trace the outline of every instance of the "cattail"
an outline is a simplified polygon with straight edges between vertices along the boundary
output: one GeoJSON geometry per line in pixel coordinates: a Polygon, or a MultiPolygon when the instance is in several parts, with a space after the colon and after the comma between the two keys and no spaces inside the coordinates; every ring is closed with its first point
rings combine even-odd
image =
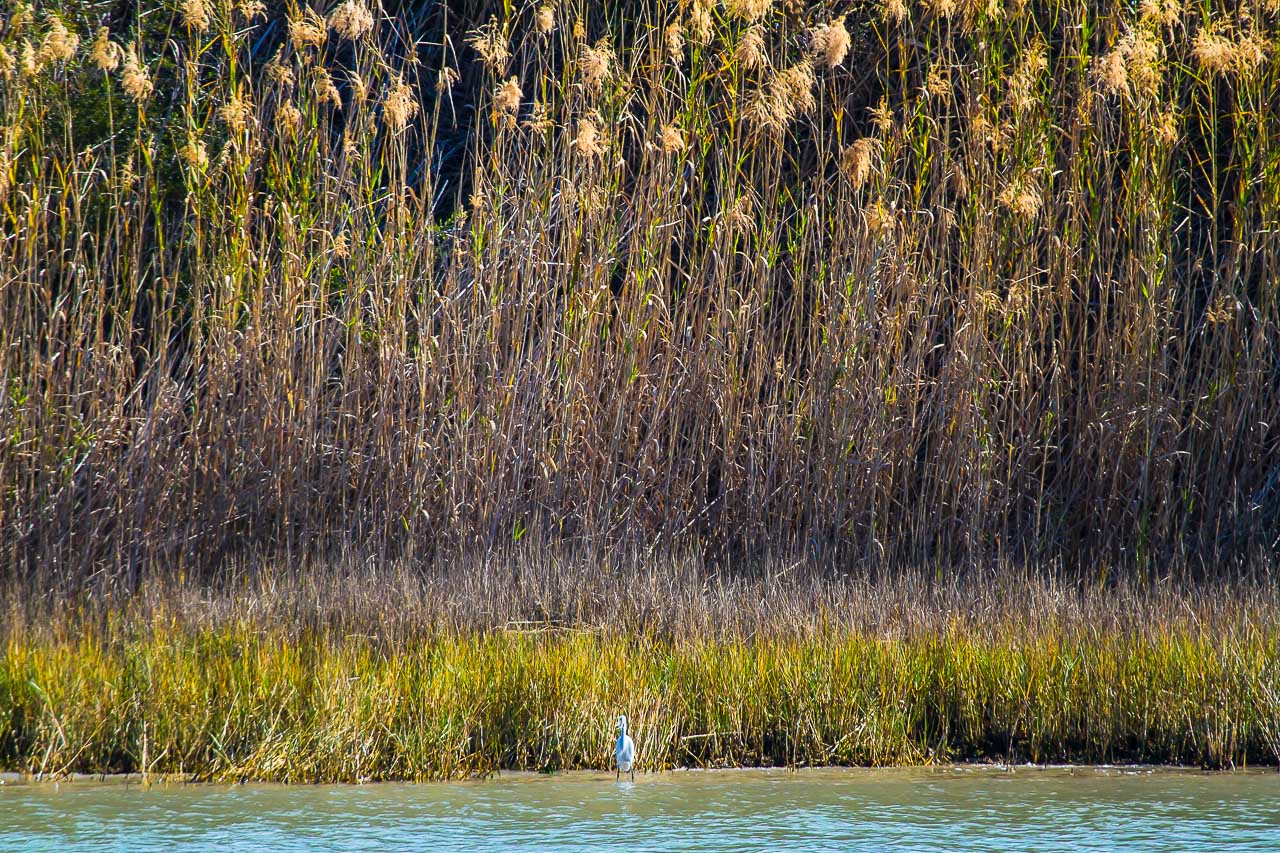
{"type": "Polygon", "coordinates": [[[908,9],[903,0],[885,0],[884,12],[886,20],[892,21],[896,23],[903,21],[907,16],[908,9]]]}
{"type": "Polygon", "coordinates": [[[735,49],[735,57],[738,63],[746,70],[761,70],[767,66],[767,57],[765,53],[765,44],[761,29],[758,25],[749,28],[743,35],[735,49]]]}
{"type": "Polygon", "coordinates": [[[593,159],[603,156],[606,149],[600,137],[599,131],[593,120],[587,118],[583,118],[578,121],[577,132],[572,144],[580,154],[589,159],[593,159]]]}
{"type": "Polygon", "coordinates": [[[307,8],[302,16],[291,18],[288,23],[288,33],[295,50],[302,51],[309,47],[321,48],[325,43],[327,29],[325,23],[314,10],[307,8]]]}
{"type": "Polygon", "coordinates": [[[180,7],[184,26],[190,31],[196,33],[203,33],[208,30],[211,20],[210,12],[205,0],[183,0],[180,7]]]}
{"type": "Polygon", "coordinates": [[[474,30],[468,35],[467,42],[480,56],[481,60],[493,73],[499,73],[505,69],[511,57],[505,36],[502,32],[495,17],[491,17],[488,23],[474,30]]]}
{"type": "Polygon", "coordinates": [[[41,45],[38,63],[64,63],[73,58],[79,44],[79,37],[68,31],[61,21],[55,18],[41,45]]]}
{"type": "Polygon", "coordinates": [[[673,124],[665,124],[661,130],[659,147],[666,154],[678,154],[683,152],[688,145],[680,128],[673,124]]]}
{"type": "Polygon", "coordinates": [[[534,21],[536,31],[543,35],[549,34],[554,30],[555,24],[555,16],[554,9],[549,5],[543,5],[535,12],[534,21]]]}
{"type": "Polygon", "coordinates": [[[104,73],[109,74],[113,72],[119,67],[122,54],[121,48],[110,39],[107,27],[101,27],[98,31],[90,53],[90,60],[104,73]]]}
{"type": "Polygon", "coordinates": [[[855,190],[860,189],[866,184],[873,171],[873,160],[876,154],[878,141],[872,138],[864,137],[856,141],[844,149],[841,155],[841,170],[849,180],[855,190]]]}
{"type": "Polygon", "coordinates": [[[322,104],[327,102],[340,109],[342,105],[340,94],[330,75],[327,70],[321,67],[316,67],[314,75],[314,90],[317,101],[322,104]]]}
{"type": "Polygon", "coordinates": [[[340,37],[353,41],[357,40],[372,30],[375,23],[373,15],[369,8],[357,0],[346,0],[330,14],[328,21],[329,28],[333,29],[340,37]]]}
{"type": "Polygon", "coordinates": [[[584,46],[581,53],[580,64],[584,81],[592,91],[599,92],[611,75],[615,59],[613,52],[606,40],[602,40],[593,47],[584,46]]]}
{"type": "Polygon", "coordinates": [[[16,60],[4,45],[0,43],[0,79],[8,80],[12,78],[16,70],[17,65],[16,60]]]}
{"type": "Polygon", "coordinates": [[[826,67],[833,68],[843,62],[847,55],[851,44],[851,37],[844,23],[845,17],[841,16],[828,24],[821,25],[811,30],[812,47],[813,51],[826,67]]]}
{"type": "Polygon", "coordinates": [[[389,126],[397,133],[403,131],[416,116],[418,112],[419,106],[410,87],[401,80],[397,79],[383,102],[383,113],[389,126]]]}
{"type": "Polygon", "coordinates": [[[773,0],[724,0],[725,9],[732,16],[753,23],[766,16],[773,6],[773,0]]]}
{"type": "Polygon", "coordinates": [[[446,91],[454,85],[459,80],[459,73],[455,69],[446,66],[441,69],[436,81],[436,90],[442,92],[446,91]]]}
{"type": "Polygon", "coordinates": [[[219,110],[219,115],[233,135],[239,135],[245,131],[253,117],[253,106],[247,95],[242,90],[237,89],[219,110]]]}
{"type": "Polygon", "coordinates": [[[667,51],[669,57],[673,62],[678,63],[682,61],[684,56],[685,42],[683,30],[678,23],[672,23],[664,30],[664,38],[667,51]]]}
{"type": "Polygon", "coordinates": [[[496,111],[513,115],[518,112],[523,95],[517,77],[513,76],[498,86],[494,94],[494,107],[496,111]]]}
{"type": "Polygon", "coordinates": [[[294,134],[300,129],[302,121],[302,113],[292,101],[286,100],[278,106],[275,115],[275,127],[278,134],[285,136],[290,136],[294,134]]]}
{"type": "Polygon", "coordinates": [[[153,84],[145,67],[141,62],[134,47],[130,46],[126,51],[123,67],[121,73],[121,85],[128,96],[138,103],[148,99],[153,90],[153,84]]]}

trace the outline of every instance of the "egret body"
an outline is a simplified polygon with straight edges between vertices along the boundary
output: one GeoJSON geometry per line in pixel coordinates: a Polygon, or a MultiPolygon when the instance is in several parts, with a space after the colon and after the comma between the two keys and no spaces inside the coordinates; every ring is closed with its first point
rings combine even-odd
{"type": "Polygon", "coordinates": [[[615,758],[617,770],[616,778],[620,778],[622,773],[629,773],[632,781],[634,781],[634,771],[635,745],[633,740],[627,733],[627,717],[623,715],[618,718],[619,736],[616,743],[615,758]]]}

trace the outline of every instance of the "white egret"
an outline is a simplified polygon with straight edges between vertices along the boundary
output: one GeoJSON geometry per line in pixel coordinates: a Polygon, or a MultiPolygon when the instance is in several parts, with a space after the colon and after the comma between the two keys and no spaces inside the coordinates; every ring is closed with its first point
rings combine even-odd
{"type": "Polygon", "coordinates": [[[618,718],[618,724],[620,733],[616,743],[615,756],[617,771],[615,779],[620,779],[621,773],[628,772],[632,781],[634,781],[634,771],[635,745],[633,740],[627,733],[627,717],[623,715],[618,718]]]}

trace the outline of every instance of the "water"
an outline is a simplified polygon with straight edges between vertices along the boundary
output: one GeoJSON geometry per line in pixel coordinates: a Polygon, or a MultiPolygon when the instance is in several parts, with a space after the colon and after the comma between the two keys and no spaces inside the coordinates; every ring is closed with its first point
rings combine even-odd
{"type": "Polygon", "coordinates": [[[1280,850],[1280,775],[1273,771],[1221,774],[1163,770],[959,768],[933,770],[686,771],[638,776],[635,783],[616,783],[611,774],[507,775],[488,781],[426,785],[288,786],[141,785],[92,781],[22,784],[9,777],[0,788],[0,850],[353,850],[587,850],[623,848],[645,850],[884,850],[1280,850]]]}

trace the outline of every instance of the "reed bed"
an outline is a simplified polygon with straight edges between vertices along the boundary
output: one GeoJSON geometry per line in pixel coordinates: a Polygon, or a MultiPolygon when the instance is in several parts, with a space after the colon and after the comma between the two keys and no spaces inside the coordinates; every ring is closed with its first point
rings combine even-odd
{"type": "MultiPolygon", "coordinates": [[[[268,584],[210,600],[207,588],[153,590],[123,607],[22,616],[11,608],[0,663],[0,766],[35,774],[130,772],[204,779],[306,782],[454,778],[512,769],[608,768],[614,718],[624,712],[632,720],[643,770],[676,767],[924,764],[965,760],[1057,762],[1160,762],[1215,767],[1275,764],[1280,756],[1280,622],[1276,588],[1236,584],[1229,590],[1122,587],[1091,595],[1039,579],[1007,584],[981,577],[946,589],[902,571],[891,581],[800,579],[795,571],[714,589],[672,567],[651,573],[676,594],[665,622],[647,614],[643,601],[613,598],[615,580],[586,581],[553,597],[500,596],[486,606],[468,596],[465,622],[437,590],[399,586],[394,577],[351,574],[313,599],[268,584]],[[396,607],[377,597],[404,588],[396,607]]],[[[458,588],[501,582],[507,570],[476,564],[450,580],[458,588]]],[[[576,577],[581,566],[562,564],[540,574],[576,577]]]]}
{"type": "Polygon", "coordinates": [[[1169,560],[1207,574],[1273,554],[1280,525],[1280,311],[1276,297],[1280,197],[1275,4],[1228,0],[867,3],[629,2],[278,5],[224,0],[121,4],[63,1],[5,12],[0,48],[0,569],[35,589],[133,589],[152,573],[207,576],[246,553],[268,561],[354,549],[429,565],[534,539],[567,548],[647,548],[731,567],[781,554],[842,564],[969,566],[1042,561],[1161,574],[1169,560]]]}

